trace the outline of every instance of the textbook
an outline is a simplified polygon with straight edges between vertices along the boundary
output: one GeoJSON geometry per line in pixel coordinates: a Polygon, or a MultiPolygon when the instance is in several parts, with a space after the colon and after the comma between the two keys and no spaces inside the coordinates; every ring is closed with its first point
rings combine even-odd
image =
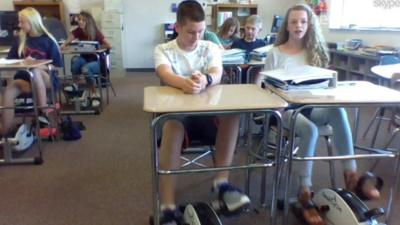
{"type": "Polygon", "coordinates": [[[257,48],[253,50],[250,54],[250,60],[263,61],[265,61],[266,58],[268,53],[273,47],[272,43],[271,45],[269,45],[257,48]]]}
{"type": "Polygon", "coordinates": [[[325,69],[317,67],[307,66],[301,66],[292,68],[273,70],[260,72],[264,76],[264,80],[266,83],[285,90],[307,89],[324,88],[332,88],[336,87],[337,79],[337,72],[333,70],[325,69]]]}
{"type": "Polygon", "coordinates": [[[245,50],[234,48],[236,49],[231,49],[225,50],[223,51],[222,58],[223,64],[244,64],[245,62],[246,53],[245,50]]]}

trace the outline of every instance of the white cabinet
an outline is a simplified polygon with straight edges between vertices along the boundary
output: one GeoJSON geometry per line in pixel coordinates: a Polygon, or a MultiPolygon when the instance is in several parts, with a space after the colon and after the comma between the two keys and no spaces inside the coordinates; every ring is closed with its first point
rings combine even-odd
{"type": "Polygon", "coordinates": [[[121,13],[117,11],[108,12],[107,10],[102,13],[101,26],[102,31],[105,38],[111,43],[112,47],[110,55],[111,63],[111,69],[123,69],[123,62],[122,58],[123,52],[123,43],[122,36],[123,22],[121,13]]]}

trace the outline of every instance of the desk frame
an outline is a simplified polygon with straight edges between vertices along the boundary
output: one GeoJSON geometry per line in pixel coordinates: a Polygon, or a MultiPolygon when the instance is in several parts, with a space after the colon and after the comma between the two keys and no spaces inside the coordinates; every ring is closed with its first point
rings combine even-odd
{"type": "MultiPolygon", "coordinates": [[[[178,89],[169,87],[148,87],[145,89],[144,102],[144,110],[154,115],[150,122],[151,124],[151,144],[152,152],[151,152],[153,172],[153,195],[154,213],[155,225],[159,224],[160,220],[159,209],[160,208],[159,179],[159,175],[166,175],[203,172],[214,172],[218,171],[260,168],[265,168],[275,166],[274,180],[278,181],[280,156],[274,162],[266,162],[234,166],[193,169],[161,170],[158,165],[159,160],[157,146],[157,131],[160,126],[160,122],[170,118],[183,115],[188,116],[221,115],[230,115],[247,114],[257,112],[267,114],[271,114],[277,118],[278,124],[278,137],[281,138],[281,120],[280,113],[274,111],[274,109],[287,107],[287,103],[275,95],[269,95],[260,88],[255,85],[220,85],[220,87],[215,86],[208,88],[205,92],[198,95],[187,95],[178,89]],[[221,90],[220,96],[216,102],[212,100],[204,103],[198,101],[203,97],[212,94],[214,97],[218,90],[221,90]],[[248,94],[237,98],[231,98],[237,89],[240,88],[248,94]],[[242,105],[253,98],[258,100],[244,106],[242,105]],[[178,102],[173,106],[171,102],[178,102]]],[[[276,198],[277,182],[274,182],[271,210],[271,223],[276,225],[276,198]]],[[[280,155],[280,149],[278,146],[276,154],[280,155]]]]}
{"type": "MultiPolygon", "coordinates": [[[[66,50],[62,51],[62,58],[65,65],[65,56],[66,54],[70,55],[91,54],[96,55],[98,62],[99,60],[100,66],[100,73],[98,77],[97,76],[98,81],[97,84],[100,96],[101,101],[100,102],[99,111],[95,109],[83,110],[80,109],[80,103],[79,99],[75,99],[77,97],[74,97],[74,103],[75,110],[69,111],[62,111],[62,114],[99,114],[99,112],[103,111],[103,106],[104,102],[102,89],[103,85],[102,78],[105,78],[107,81],[106,86],[106,90],[107,106],[109,103],[109,93],[108,86],[111,84],[109,76],[107,73],[107,65],[105,60],[104,60],[107,55],[107,50],[105,49],[99,49],[101,50],[85,51],[66,50]]],[[[64,65],[64,76],[67,77],[65,67],[64,65]]]]}
{"type": "MultiPolygon", "coordinates": [[[[206,168],[192,169],[162,170],[159,167],[159,159],[157,147],[157,131],[159,128],[161,121],[165,121],[171,118],[184,115],[187,116],[203,116],[210,115],[214,116],[227,115],[234,115],[246,113],[265,113],[265,117],[269,113],[277,119],[278,135],[280,142],[282,142],[282,129],[280,113],[272,110],[236,110],[216,111],[194,112],[168,113],[155,117],[151,121],[151,146],[152,150],[151,153],[153,173],[153,190],[154,224],[157,225],[160,223],[160,216],[159,212],[160,206],[160,175],[170,175],[194,173],[215,172],[222,171],[243,170],[247,170],[247,173],[251,169],[275,167],[274,172],[274,181],[272,193],[271,206],[270,224],[274,225],[276,224],[277,204],[277,197],[276,193],[278,189],[278,182],[280,174],[278,169],[280,168],[281,149],[279,146],[276,150],[277,157],[273,163],[257,163],[245,165],[206,168]]],[[[247,174],[247,180],[248,178],[248,173],[247,174]]]]}
{"type": "MultiPolygon", "coordinates": [[[[342,107],[356,107],[354,108],[370,106],[394,106],[400,104],[400,99],[398,103],[342,103],[308,104],[303,104],[293,103],[290,108],[294,109],[290,122],[289,137],[289,146],[288,151],[282,159],[283,160],[287,159],[288,164],[284,184],[284,215],[283,224],[288,224],[289,206],[289,187],[291,187],[292,178],[292,164],[294,160],[299,161],[328,161],[335,160],[366,159],[389,158],[396,158],[396,165],[394,171],[393,171],[395,179],[392,184],[392,188],[395,194],[399,187],[400,165],[400,156],[399,152],[396,153],[389,151],[358,146],[355,143],[354,148],[370,152],[370,154],[355,154],[351,156],[330,156],[322,157],[324,156],[306,157],[294,157],[293,152],[295,148],[294,142],[295,136],[295,125],[297,117],[304,109],[311,108],[319,108],[342,107]]],[[[390,220],[390,214],[392,202],[393,196],[389,195],[388,205],[386,215],[386,221],[390,220]]],[[[358,115],[355,119],[355,124],[358,124],[358,115]]],[[[280,163],[283,165],[283,161],[280,163]]]]}
{"type": "MultiPolygon", "coordinates": [[[[39,109],[44,108],[52,108],[56,110],[55,102],[54,89],[53,85],[51,85],[52,99],[52,106],[40,107],[37,106],[37,98],[35,90],[36,89],[34,79],[34,75],[30,70],[43,65],[47,65],[50,74],[52,70],[52,66],[48,65],[52,62],[51,60],[42,60],[38,61],[34,61],[28,64],[16,63],[17,64],[0,65],[0,71],[14,71],[23,70],[29,73],[31,81],[32,94],[34,115],[36,125],[35,130],[37,137],[37,141],[39,156],[34,157],[30,158],[13,158],[12,151],[8,137],[1,141],[4,148],[4,158],[0,160],[0,165],[25,164],[32,164],[39,165],[43,163],[42,150],[41,145],[41,138],[39,133],[40,129],[38,125],[39,123],[38,117],[39,115],[39,109]]],[[[10,109],[14,110],[21,107],[7,107],[1,106],[0,110],[10,109]]],[[[57,116],[54,112],[54,121],[57,121],[57,116]]]]}

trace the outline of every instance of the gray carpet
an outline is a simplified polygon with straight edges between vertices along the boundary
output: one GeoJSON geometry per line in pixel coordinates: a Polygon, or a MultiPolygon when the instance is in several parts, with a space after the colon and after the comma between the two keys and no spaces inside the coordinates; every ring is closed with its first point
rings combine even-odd
{"type": "MultiPolygon", "coordinates": [[[[5,166],[0,168],[0,191],[1,195],[0,208],[0,225],[111,225],[143,225],[148,224],[148,218],[152,211],[151,169],[149,142],[149,115],[142,111],[143,91],[144,86],[159,84],[157,77],[152,73],[131,73],[126,77],[118,77],[112,80],[119,96],[111,98],[111,102],[100,115],[84,116],[73,116],[74,120],[82,120],[87,128],[83,133],[83,138],[78,141],[69,142],[61,141],[53,143],[44,143],[44,164],[39,166],[32,165],[22,166],[5,166]]],[[[208,174],[195,176],[186,176],[180,179],[179,198],[180,202],[211,200],[210,188],[212,175],[208,174]]],[[[224,219],[225,224],[267,224],[266,210],[260,209],[251,211],[243,216],[224,219]]],[[[328,180],[327,176],[328,166],[323,163],[317,163],[316,168],[325,168],[316,170],[314,178],[315,182],[315,189],[326,186],[328,180]]],[[[383,160],[379,165],[377,173],[383,176],[387,182],[393,180],[390,172],[394,164],[387,160],[383,160]]],[[[252,181],[252,190],[251,195],[254,200],[254,207],[258,209],[259,176],[255,176],[252,181]]],[[[243,172],[233,173],[232,181],[238,185],[243,187],[243,172]]],[[[239,148],[237,152],[236,162],[241,163],[244,158],[244,151],[239,148]]],[[[386,140],[387,136],[385,127],[379,138],[379,144],[386,140]]],[[[367,119],[373,110],[369,109],[363,115],[363,120],[367,119]]],[[[359,164],[362,170],[369,162],[364,162],[359,164]]],[[[383,201],[372,204],[385,206],[383,201]]],[[[291,224],[297,224],[297,220],[292,220],[291,224]]],[[[337,176],[341,182],[340,171],[337,176]]],[[[389,191],[385,189],[385,196],[389,191]]],[[[395,219],[400,218],[397,214],[395,219]]],[[[369,140],[360,140],[365,142],[369,140]]],[[[396,222],[391,224],[400,224],[396,222]]]]}

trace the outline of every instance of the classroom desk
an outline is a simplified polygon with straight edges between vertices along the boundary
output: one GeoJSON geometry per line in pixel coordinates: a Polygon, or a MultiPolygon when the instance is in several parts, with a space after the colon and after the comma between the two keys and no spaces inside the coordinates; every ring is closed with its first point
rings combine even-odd
{"type": "Polygon", "coordinates": [[[384,65],[381,65],[373,66],[371,69],[372,72],[377,75],[387,80],[390,80],[392,77],[394,73],[400,73],[400,63],[396,64],[384,65]]]}
{"type": "MultiPolygon", "coordinates": [[[[391,80],[394,74],[396,73],[400,74],[400,63],[396,64],[382,65],[373,66],[370,71],[379,77],[379,84],[387,85],[388,87],[392,86],[392,82],[391,80]]],[[[371,143],[372,148],[375,144],[376,139],[378,130],[381,124],[382,119],[386,117],[384,117],[384,116],[386,109],[385,107],[378,108],[374,115],[373,118],[382,118],[378,120],[377,125],[375,130],[373,134],[373,137],[371,143]]],[[[364,134],[364,138],[369,130],[373,123],[374,119],[370,122],[370,123],[366,130],[364,134]]]]}
{"type": "MultiPolygon", "coordinates": [[[[9,164],[28,164],[26,163],[42,164],[43,160],[42,158],[41,143],[41,138],[37,138],[38,145],[39,156],[34,157],[30,158],[13,158],[12,154],[12,150],[7,140],[3,141],[4,140],[0,141],[3,147],[3,152],[4,154],[3,159],[0,159],[0,165],[9,164]]],[[[31,79],[33,79],[33,75],[30,70],[40,66],[51,64],[52,60],[18,60],[18,62],[9,64],[4,64],[0,63],[0,77],[2,71],[9,71],[26,70],[31,75],[31,79]]],[[[35,120],[36,124],[39,124],[38,118],[39,112],[39,108],[36,104],[36,98],[37,100],[36,92],[32,90],[34,108],[34,112],[35,120]]],[[[39,134],[39,126],[35,126],[36,134],[39,134]]],[[[1,106],[0,110],[9,109],[9,108],[1,106]]],[[[31,81],[32,89],[34,89],[34,83],[35,82],[31,81]]],[[[10,76],[14,76],[14,74],[9,74],[10,76]]]]}
{"type": "MultiPolygon", "coordinates": [[[[201,172],[258,168],[265,168],[275,165],[275,180],[278,180],[278,174],[277,169],[279,166],[279,156],[273,164],[267,163],[260,163],[236,166],[178,170],[160,170],[158,163],[159,160],[157,152],[157,129],[161,120],[166,120],[172,116],[191,115],[221,115],[258,112],[267,114],[269,113],[276,117],[278,122],[278,135],[281,135],[281,122],[280,115],[271,109],[287,107],[287,103],[277,96],[271,94],[257,86],[248,84],[242,85],[233,84],[231,85],[218,85],[208,88],[203,92],[199,94],[184,94],[181,90],[174,88],[165,86],[157,87],[146,87],[144,90],[144,102],[143,111],[154,114],[154,117],[151,122],[152,148],[152,153],[154,208],[155,224],[159,224],[159,176],[162,175],[201,172]]],[[[275,182],[273,192],[273,202],[271,212],[271,218],[272,224],[275,224],[276,212],[276,200],[275,191],[277,182],[275,182]]]]}
{"type": "MultiPolygon", "coordinates": [[[[288,166],[285,183],[285,208],[283,224],[288,224],[288,218],[289,202],[288,187],[290,187],[292,172],[292,160],[304,161],[311,160],[322,160],[326,161],[333,160],[363,159],[374,158],[396,158],[396,167],[394,173],[395,180],[393,181],[394,193],[397,193],[400,171],[400,158],[398,153],[388,151],[357,146],[355,148],[371,152],[371,154],[356,154],[352,156],[336,156],[296,157],[293,156],[295,132],[294,131],[294,126],[298,114],[303,110],[307,108],[320,107],[351,107],[374,106],[400,106],[400,92],[388,88],[363,81],[353,81],[351,82],[338,82],[337,88],[327,89],[292,91],[285,91],[269,86],[268,87],[272,92],[277,94],[289,103],[290,107],[295,110],[291,118],[289,133],[289,147],[288,162],[288,166]]],[[[385,217],[388,221],[390,214],[389,209],[385,217]]]]}
{"type": "MultiPolygon", "coordinates": [[[[109,104],[109,89],[108,89],[110,81],[109,80],[109,76],[107,72],[108,68],[107,69],[107,64],[105,61],[108,50],[107,49],[91,50],[81,50],[77,51],[77,50],[70,48],[66,48],[68,49],[63,49],[61,50],[63,61],[65,62],[64,56],[67,55],[93,54],[97,56],[98,60],[100,63],[100,69],[101,73],[99,77],[98,78],[98,88],[100,96],[101,101],[100,102],[100,111],[104,110],[103,109],[103,94],[102,89],[103,85],[101,77],[102,78],[106,78],[107,82],[106,87],[106,94],[107,104],[109,104]]],[[[73,111],[64,111],[61,113],[66,114],[97,114],[100,112],[97,110],[81,110],[80,107],[80,102],[78,101],[76,102],[75,103],[75,110],[73,111]]],[[[64,68],[64,75],[66,75],[65,66],[64,68]]]]}
{"type": "Polygon", "coordinates": [[[238,84],[242,83],[241,79],[242,69],[243,71],[242,67],[245,66],[247,67],[247,71],[245,75],[246,77],[246,83],[248,84],[250,83],[250,79],[251,71],[258,68],[263,68],[265,64],[265,61],[251,60],[249,62],[245,63],[223,63],[223,67],[225,70],[229,70],[232,72],[234,72],[233,77],[231,76],[230,78],[232,82],[230,83],[238,84]]]}

